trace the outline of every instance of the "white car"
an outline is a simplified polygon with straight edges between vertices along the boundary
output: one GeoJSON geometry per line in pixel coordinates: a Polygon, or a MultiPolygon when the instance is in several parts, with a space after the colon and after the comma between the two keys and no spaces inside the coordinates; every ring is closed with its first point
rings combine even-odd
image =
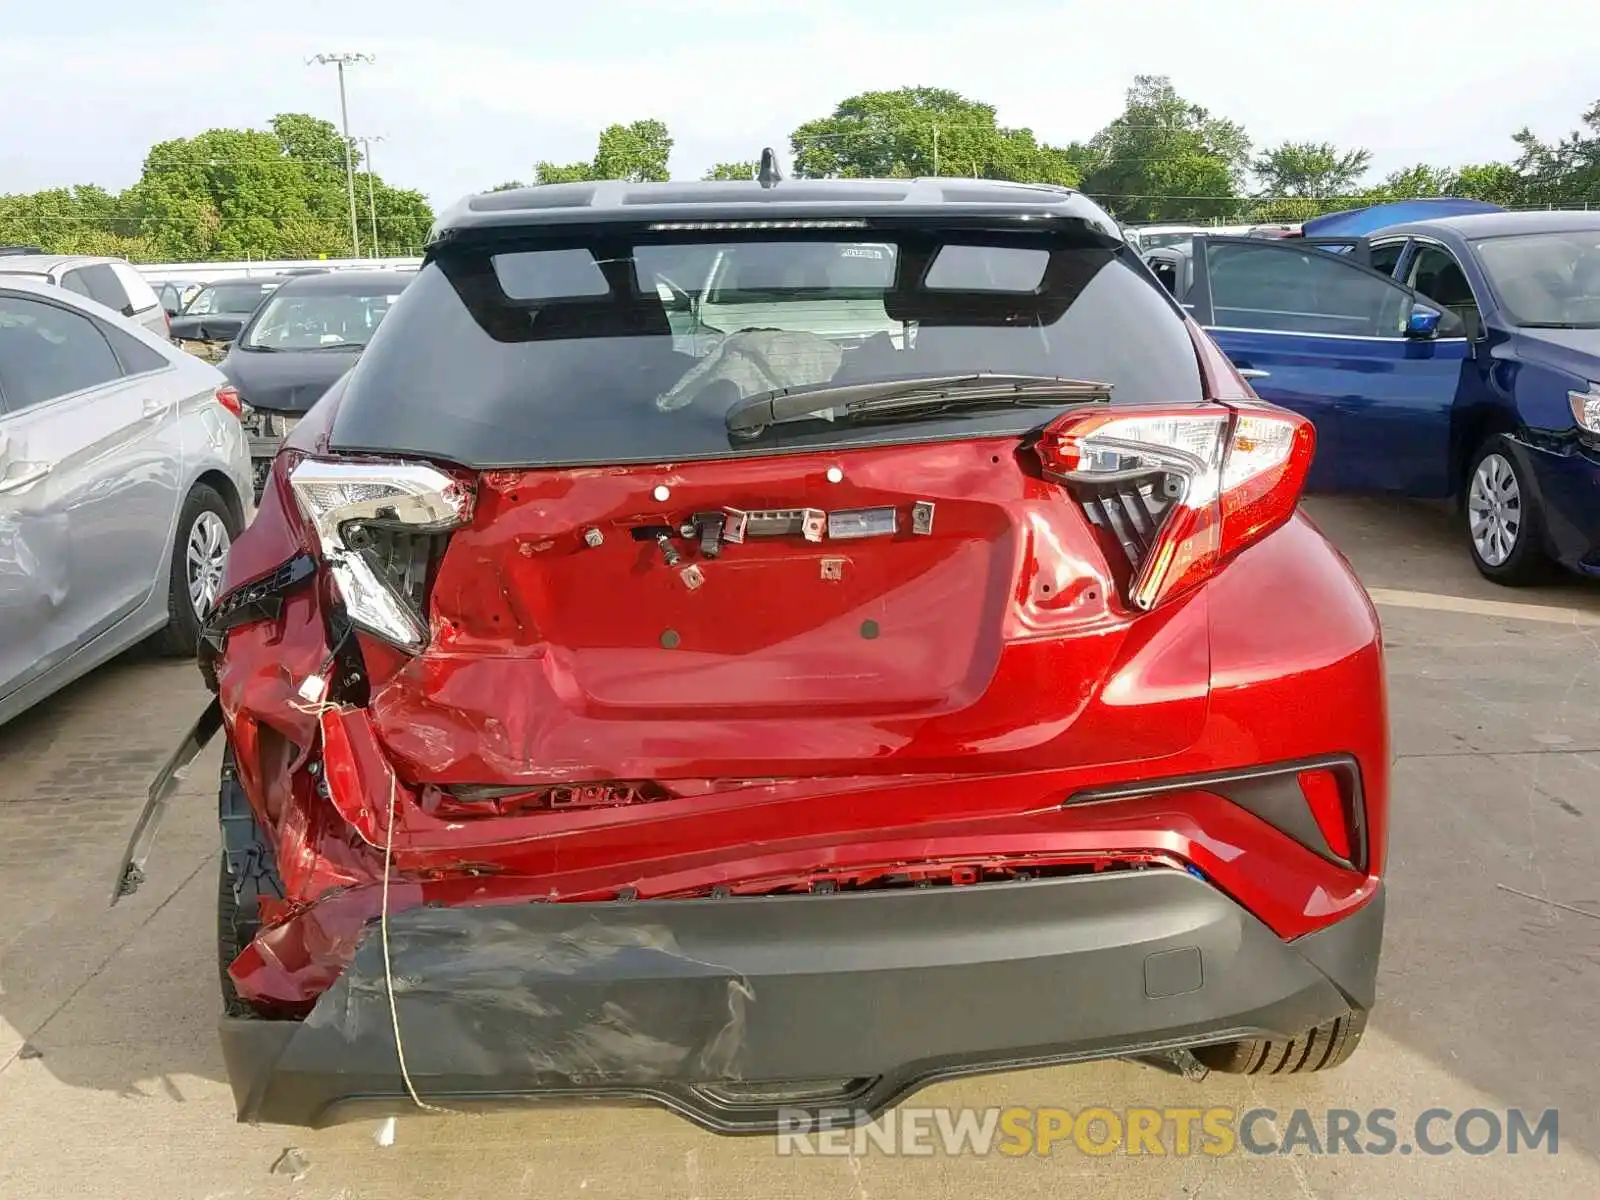
{"type": "Polygon", "coordinates": [[[28,255],[9,254],[0,257],[0,283],[10,283],[13,277],[49,283],[108,307],[151,332],[163,337],[169,334],[168,316],[157,295],[139,271],[123,259],[75,255],[44,254],[28,255]]]}
{"type": "Polygon", "coordinates": [[[219,595],[232,541],[253,516],[249,450],[239,419],[239,398],[219,371],[113,310],[53,283],[0,273],[0,724],[142,639],[154,637],[158,650],[175,655],[194,655],[203,622],[219,595]]]}

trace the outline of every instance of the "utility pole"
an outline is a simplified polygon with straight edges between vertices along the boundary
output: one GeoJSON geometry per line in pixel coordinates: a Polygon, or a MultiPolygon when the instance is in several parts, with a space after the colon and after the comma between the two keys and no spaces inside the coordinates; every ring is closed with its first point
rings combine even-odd
{"type": "Polygon", "coordinates": [[[364,160],[367,167],[368,179],[370,227],[371,235],[371,256],[375,258],[379,257],[379,240],[375,204],[373,169],[370,146],[372,142],[381,142],[386,139],[380,135],[358,138],[363,146],[364,160]]]}
{"type": "Polygon", "coordinates": [[[932,126],[932,154],[933,176],[939,177],[939,125],[936,119],[932,126]]]}
{"type": "Polygon", "coordinates": [[[373,56],[364,53],[343,52],[318,54],[307,59],[307,65],[336,65],[338,75],[342,126],[345,144],[345,159],[353,256],[360,257],[358,219],[355,193],[353,159],[353,145],[349,130],[348,111],[345,80],[345,67],[358,62],[373,63],[373,56]]]}

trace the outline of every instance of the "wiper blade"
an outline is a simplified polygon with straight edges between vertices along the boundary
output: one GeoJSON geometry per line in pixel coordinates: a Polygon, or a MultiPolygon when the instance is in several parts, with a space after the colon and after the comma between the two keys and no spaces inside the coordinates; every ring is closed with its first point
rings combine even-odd
{"type": "Polygon", "coordinates": [[[975,373],[838,385],[828,384],[775,390],[748,397],[731,407],[724,418],[728,433],[752,438],[771,425],[822,414],[847,419],[917,415],[969,406],[1046,404],[1063,400],[1110,400],[1112,384],[1052,376],[975,373]]]}
{"type": "Polygon", "coordinates": [[[325,350],[333,350],[364,349],[365,344],[361,343],[347,342],[332,343],[320,344],[313,347],[307,347],[307,349],[320,351],[325,350]]]}

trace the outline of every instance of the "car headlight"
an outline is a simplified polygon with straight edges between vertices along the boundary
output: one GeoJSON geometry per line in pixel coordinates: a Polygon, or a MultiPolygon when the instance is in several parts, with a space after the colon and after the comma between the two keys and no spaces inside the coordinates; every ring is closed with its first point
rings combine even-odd
{"type": "Polygon", "coordinates": [[[1590,381],[1588,392],[1569,391],[1569,399],[1575,422],[1580,430],[1593,434],[1600,435],[1600,383],[1590,381]]]}

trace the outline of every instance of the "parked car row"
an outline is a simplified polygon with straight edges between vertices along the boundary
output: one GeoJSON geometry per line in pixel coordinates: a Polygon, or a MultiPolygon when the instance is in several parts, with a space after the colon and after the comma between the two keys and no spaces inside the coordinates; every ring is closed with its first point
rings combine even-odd
{"type": "Polygon", "coordinates": [[[1314,491],[1391,493],[1456,501],[1472,562],[1490,580],[1511,585],[1540,581],[1554,564],[1600,577],[1600,213],[1574,212],[1483,212],[1387,225],[1369,233],[1266,241],[1203,235],[1144,254],[1153,272],[1215,340],[1263,398],[1307,416],[1318,429],[1319,448],[1309,485],[1314,491]]]}

